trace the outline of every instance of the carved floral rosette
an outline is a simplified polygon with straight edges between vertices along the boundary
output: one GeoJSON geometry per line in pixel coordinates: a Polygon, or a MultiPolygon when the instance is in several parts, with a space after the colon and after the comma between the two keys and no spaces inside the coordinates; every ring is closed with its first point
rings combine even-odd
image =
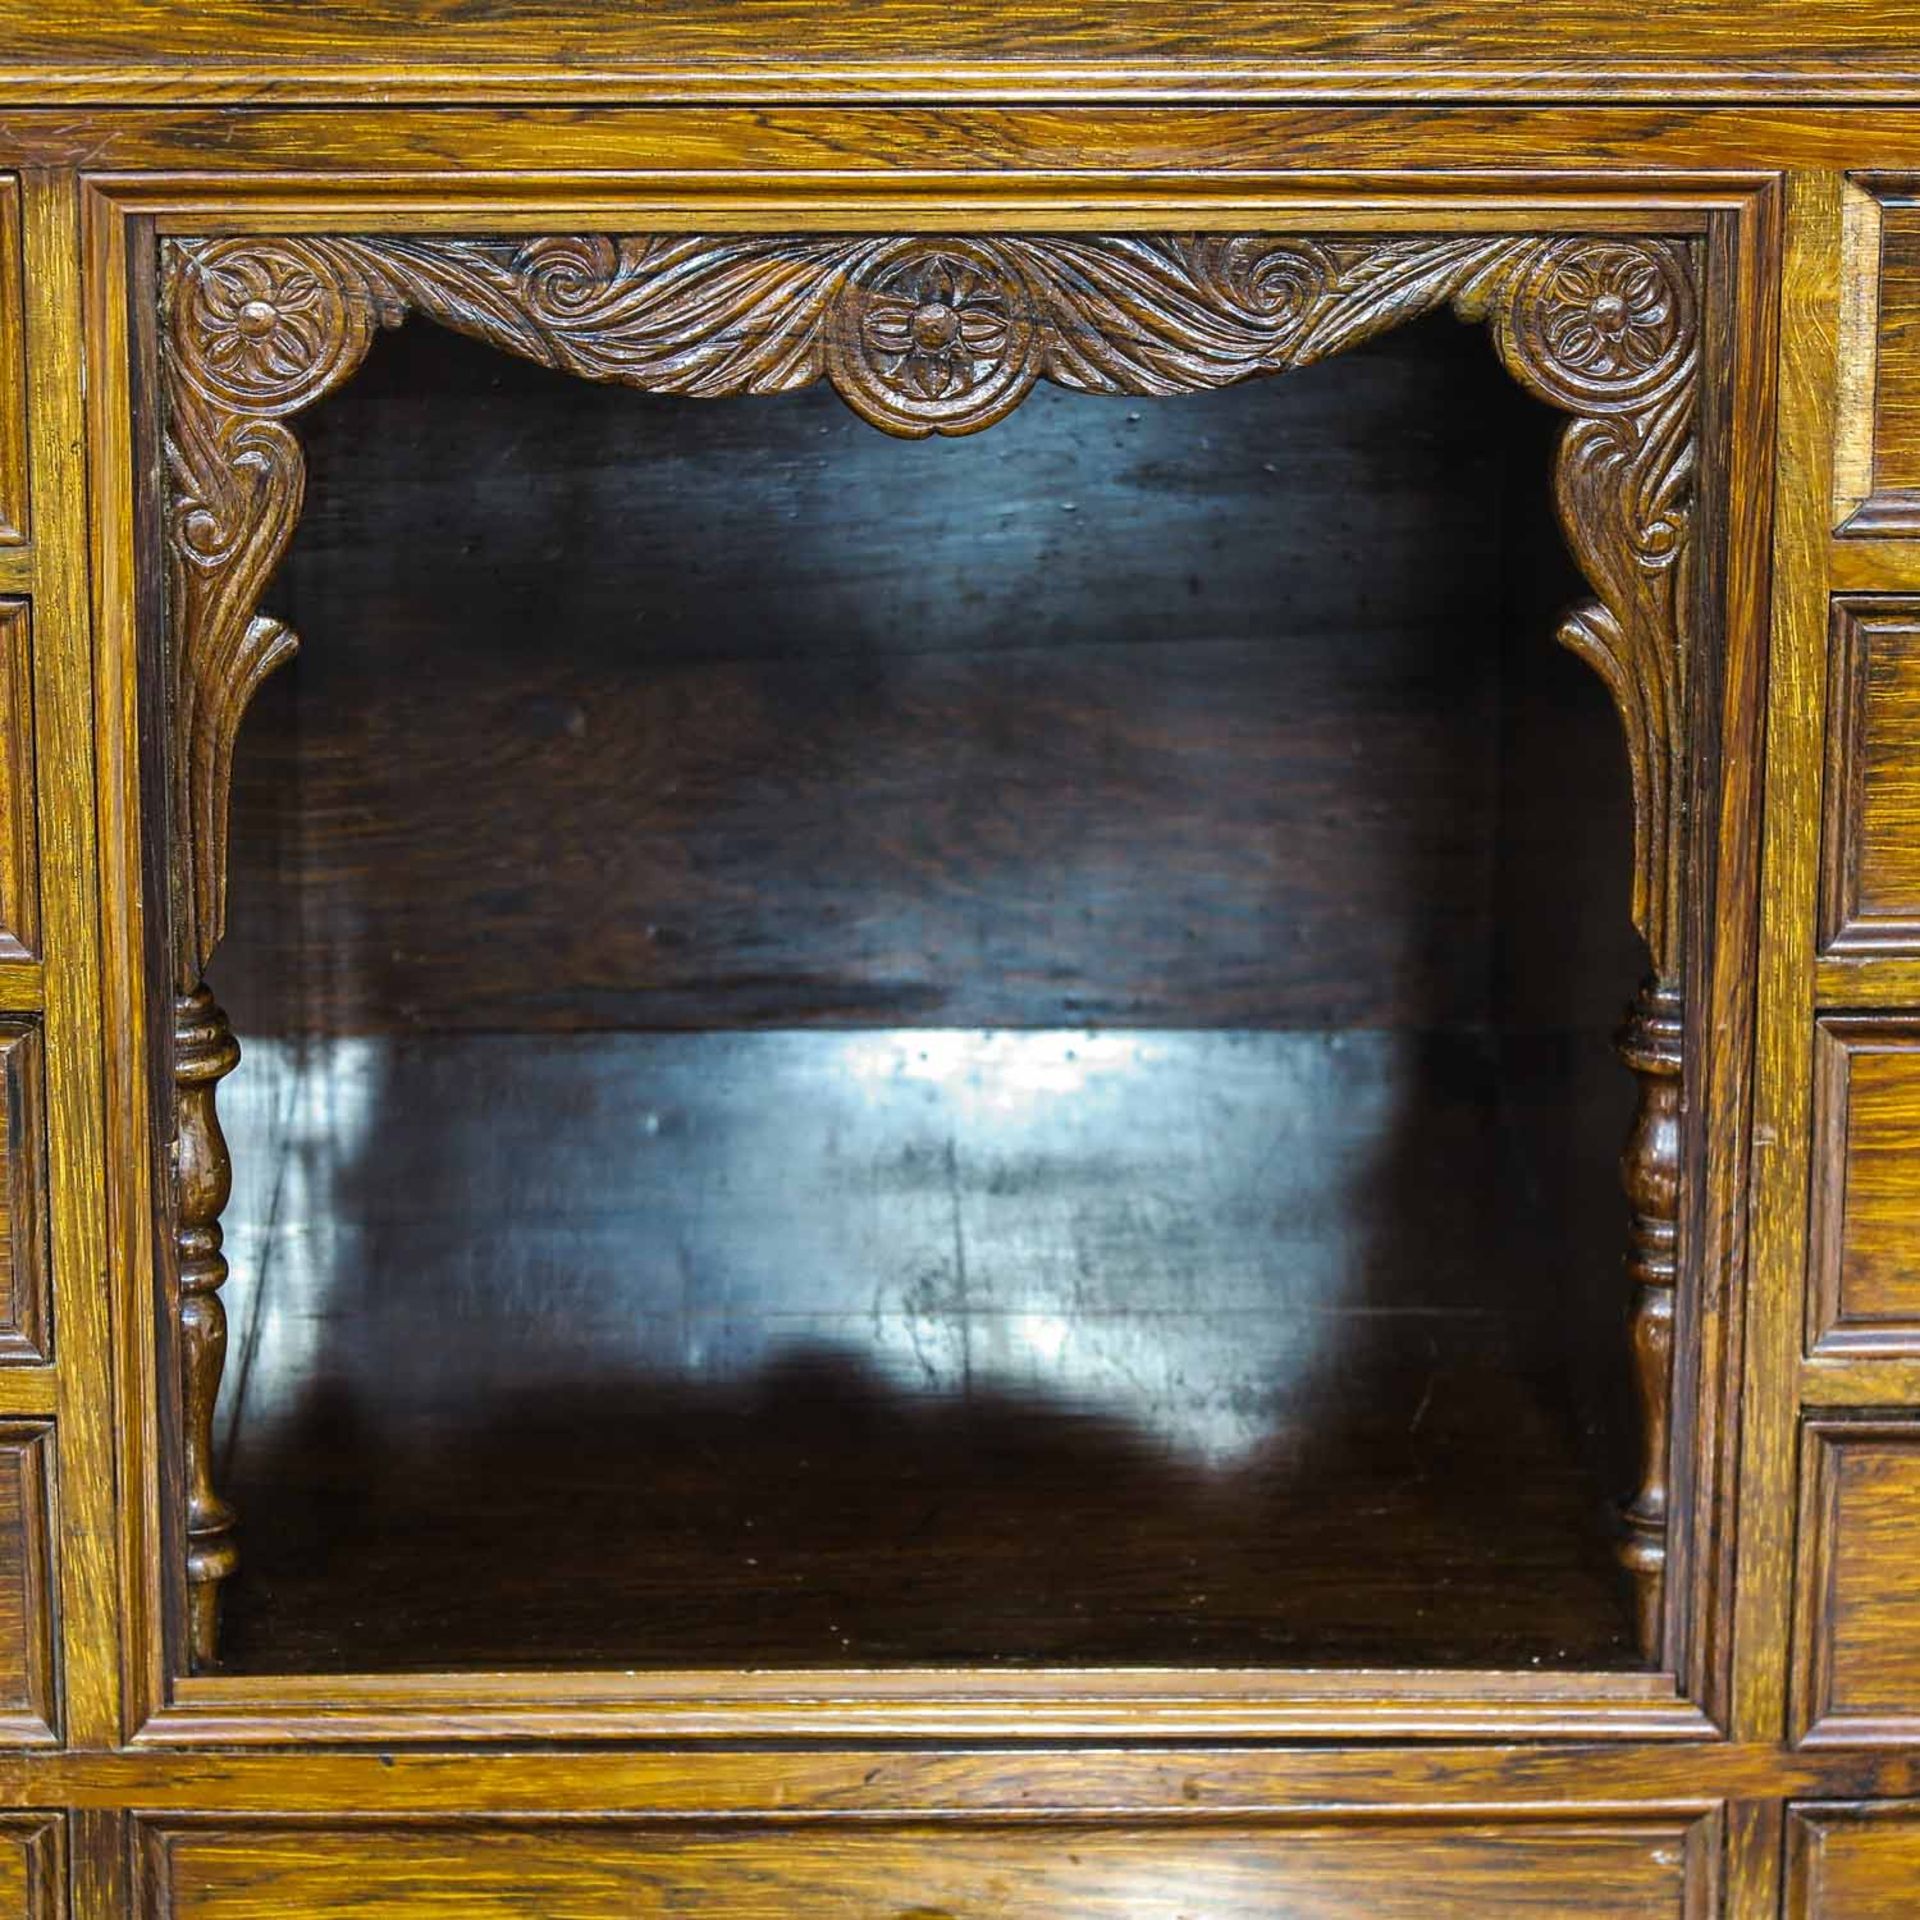
{"type": "MultiPolygon", "coordinates": [[[[1153,396],[1205,390],[1320,360],[1442,306],[1487,325],[1499,357],[1525,390],[1568,416],[1554,470],[1560,523],[1594,596],[1567,616],[1558,636],[1605,680],[1626,732],[1635,814],[1634,916],[1653,961],[1648,1004],[1678,1007],[1683,701],[1691,643],[1691,544],[1699,405],[1698,253],[1691,242],[1661,237],[1505,234],[1429,236],[885,236],[231,237],[164,241],[161,274],[175,853],[175,992],[192,997],[223,931],[228,792],[235,735],[253,692],[297,642],[257,605],[301,512],[304,461],[288,421],[352,374],[378,332],[417,314],[540,364],[594,380],[701,398],[787,392],[825,379],[874,426],[908,437],[973,433],[1005,417],[1041,379],[1087,393],[1153,396]]],[[[1663,1165],[1626,1169],[1640,1247],[1668,1232],[1663,1165]]],[[[1644,1617],[1657,1621],[1664,1546],[1643,1496],[1639,1546],[1644,1617]]],[[[1647,1112],[1663,1113],[1680,1068],[1675,1049],[1651,1065],[1628,1049],[1647,1112]]],[[[1671,1306],[1662,1274],[1643,1275],[1642,1331],[1671,1306]]],[[[1639,1363],[1650,1404],[1667,1391],[1650,1334],[1639,1363]]],[[[1643,1158],[1673,1145],[1643,1114],[1643,1158]]]]}

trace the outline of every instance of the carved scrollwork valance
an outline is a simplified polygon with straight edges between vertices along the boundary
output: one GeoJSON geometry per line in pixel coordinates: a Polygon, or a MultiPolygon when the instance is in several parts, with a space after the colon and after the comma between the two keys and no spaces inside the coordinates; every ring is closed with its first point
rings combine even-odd
{"type": "Polygon", "coordinates": [[[1563,527],[1595,597],[1568,617],[1559,636],[1605,679],[1626,728],[1636,816],[1635,916],[1662,980],[1677,977],[1679,712],[1689,645],[1688,568],[1698,410],[1697,260],[1689,243],[1665,238],[1503,235],[1325,238],[1172,235],[909,238],[870,236],[249,237],[166,241],[162,280],[175,801],[185,850],[175,917],[178,989],[192,991],[223,931],[227,795],[236,730],[255,689],[297,642],[256,603],[299,518],[304,464],[288,420],[351,375],[378,332],[416,313],[539,363],[588,378],[699,398],[784,392],[824,379],[876,427],[907,436],[975,432],[1006,416],[1042,378],[1087,393],[1162,395],[1213,388],[1322,359],[1442,305],[1488,325],[1501,359],[1524,388],[1569,416],[1554,480],[1563,527]]]}

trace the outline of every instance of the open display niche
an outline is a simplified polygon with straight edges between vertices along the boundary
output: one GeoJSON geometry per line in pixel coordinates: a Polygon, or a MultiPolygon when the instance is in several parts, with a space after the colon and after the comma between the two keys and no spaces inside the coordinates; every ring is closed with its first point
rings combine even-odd
{"type": "Polygon", "coordinates": [[[191,1658],[239,1673],[944,1665],[1627,1669],[1658,1665],[1680,1152],[1680,723],[1689,654],[1698,259],[1684,240],[1510,235],[1425,238],[218,238],[163,242],[177,1184],[171,1253],[191,1658]]]}

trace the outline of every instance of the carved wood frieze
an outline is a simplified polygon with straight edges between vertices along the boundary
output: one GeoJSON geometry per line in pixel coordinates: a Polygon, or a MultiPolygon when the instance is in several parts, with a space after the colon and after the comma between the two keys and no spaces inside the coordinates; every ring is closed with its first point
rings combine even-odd
{"type": "Polygon", "coordinates": [[[1699,330],[1689,243],[1661,238],[1508,235],[1315,239],[1245,236],[991,237],[591,237],[272,237],[166,241],[162,281],[177,814],[189,854],[177,908],[177,990],[191,992],[223,931],[227,794],[236,728],[258,684],[295,649],[295,637],[257,604],[300,514],[304,466],[289,420],[353,373],[377,332],[416,313],[539,363],[589,378],[698,397],[784,392],[825,378],[874,425],[904,436],[976,432],[1007,415],[1041,378],[1085,392],[1156,396],[1216,387],[1322,359],[1444,304],[1488,325],[1503,362],[1531,393],[1572,416],[1558,452],[1556,487],[1565,535],[1596,596],[1569,616],[1559,636],[1607,682],[1627,735],[1636,816],[1635,917],[1662,980],[1676,978],[1678,714],[1688,643],[1685,574],[1695,461],[1699,330]]]}
{"type": "Polygon", "coordinates": [[[1644,1407],[1645,1459],[1621,1557],[1637,1579],[1644,1651],[1659,1658],[1666,1549],[1666,1473],[1679,1182],[1682,693],[1687,683],[1699,369],[1698,260],[1689,243],[1664,237],[1507,235],[1274,237],[263,237],[165,241],[161,275],[175,847],[174,959],[179,1007],[177,1163],[192,1640],[197,1659],[213,1654],[215,1589],[233,1565],[232,1516],[214,1490],[207,1460],[222,1341],[218,1220],[225,1176],[212,1092],[235,1054],[201,978],[223,931],[228,793],[236,731],[255,690],[297,641],[257,605],[301,512],[304,468],[290,419],[352,375],[378,331],[416,314],[547,366],[592,379],[698,397],[779,393],[826,379],[870,423],[903,436],[971,433],[1004,418],[1042,378],[1084,392],[1153,396],[1208,389],[1320,360],[1439,307],[1484,324],[1512,377],[1569,418],[1556,455],[1555,487],[1563,531],[1594,595],[1565,619],[1558,636],[1605,680],[1625,727],[1637,828],[1633,913],[1653,963],[1620,1045],[1641,1086],[1640,1112],[1622,1167],[1633,1210],[1634,1370],[1644,1407]]]}

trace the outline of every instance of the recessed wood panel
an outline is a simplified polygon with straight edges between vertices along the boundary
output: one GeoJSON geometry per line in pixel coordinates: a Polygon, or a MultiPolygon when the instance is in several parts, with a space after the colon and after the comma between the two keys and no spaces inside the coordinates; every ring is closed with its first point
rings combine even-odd
{"type": "Polygon", "coordinates": [[[25,539],[27,526],[27,456],[25,422],[25,374],[20,194],[16,176],[0,176],[0,545],[18,544],[25,539]]]}
{"type": "Polygon", "coordinates": [[[50,1350],[50,1336],[44,1136],[45,1120],[39,1027],[17,1022],[0,1022],[0,1161],[0,1363],[44,1360],[50,1350]]]}
{"type": "Polygon", "coordinates": [[[58,1814],[24,1813],[0,1813],[0,1920],[56,1920],[67,1911],[64,1868],[64,1822],[58,1814]]]}
{"type": "Polygon", "coordinates": [[[37,1744],[50,1738],[54,1717],[54,1673],[48,1457],[51,1446],[48,1428],[39,1426],[0,1426],[0,1744],[37,1744]]]}
{"type": "Polygon", "coordinates": [[[1822,893],[1825,951],[1920,952],[1920,600],[1888,596],[1836,601],[1832,632],[1822,893]]]}
{"type": "Polygon", "coordinates": [[[38,900],[30,619],[26,601],[0,599],[0,963],[32,955],[37,946],[38,900]]]}
{"type": "Polygon", "coordinates": [[[1858,181],[1848,188],[1844,228],[1839,377],[1839,433],[1835,464],[1836,506],[1843,533],[1856,536],[1902,535],[1920,531],[1920,203],[1911,178],[1885,176],[1858,181]]]}
{"type": "Polygon", "coordinates": [[[1787,1920],[1908,1920],[1920,1907],[1920,1803],[1897,1803],[1873,1806],[1803,1806],[1789,1810],[1787,1920]]]}
{"type": "Polygon", "coordinates": [[[1796,1725],[1802,1738],[1836,1744],[1920,1741],[1920,1457],[1920,1421],[1834,1421],[1809,1421],[1803,1445],[1803,1506],[1796,1600],[1796,1725]]]}
{"type": "Polygon", "coordinates": [[[1836,1020],[1823,1021],[1816,1034],[1815,1174],[1809,1328],[1812,1350],[1920,1352],[1920,1021],[1836,1020]]]}
{"type": "Polygon", "coordinates": [[[1707,1912],[1698,1838],[1705,1823],[1675,1817],[1525,1825],[1373,1823],[1338,1826],[934,1828],[930,1826],[653,1830],[610,1822],[568,1828],[501,1821],[355,1827],[330,1831],[238,1825],[151,1833],[143,1908],[184,1920],[295,1920],[307,1915],[456,1920],[565,1915],[571,1920],[702,1920],[988,1920],[1185,1920],[1194,1915],[1283,1914],[1290,1920],[1435,1920],[1500,1913],[1516,1920],[1633,1920],[1707,1912]]]}

